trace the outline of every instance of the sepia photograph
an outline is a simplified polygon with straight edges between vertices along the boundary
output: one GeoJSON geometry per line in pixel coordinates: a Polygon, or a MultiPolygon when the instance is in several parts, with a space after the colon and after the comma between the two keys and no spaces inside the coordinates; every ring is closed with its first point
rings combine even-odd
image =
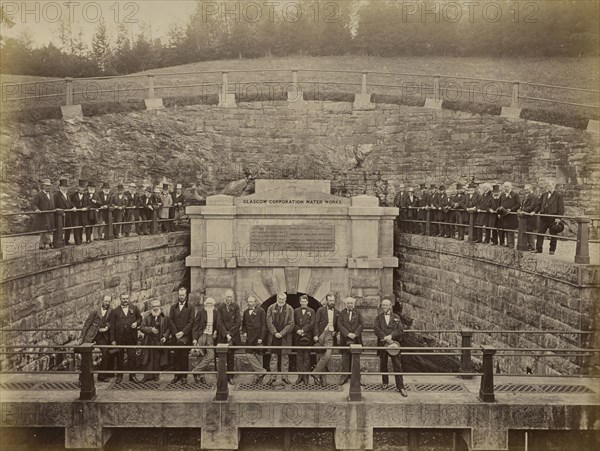
{"type": "Polygon", "coordinates": [[[600,0],[0,0],[0,451],[234,451],[598,451],[600,441],[600,0]]]}

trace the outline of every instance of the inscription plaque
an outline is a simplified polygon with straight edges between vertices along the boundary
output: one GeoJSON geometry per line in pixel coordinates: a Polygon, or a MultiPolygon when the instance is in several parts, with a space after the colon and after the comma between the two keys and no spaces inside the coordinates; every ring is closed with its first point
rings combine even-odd
{"type": "Polygon", "coordinates": [[[251,249],[261,250],[284,251],[335,251],[335,227],[331,226],[304,224],[295,224],[293,225],[256,225],[252,226],[250,234],[250,245],[251,249]]]}

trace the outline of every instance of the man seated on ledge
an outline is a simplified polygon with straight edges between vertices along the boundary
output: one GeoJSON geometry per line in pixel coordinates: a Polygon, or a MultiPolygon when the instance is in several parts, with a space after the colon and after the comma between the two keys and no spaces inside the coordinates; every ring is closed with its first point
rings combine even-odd
{"type": "MultiPolygon", "coordinates": [[[[399,342],[403,333],[403,329],[399,315],[392,312],[391,309],[392,304],[390,299],[384,298],[381,303],[382,312],[375,318],[373,328],[378,340],[377,347],[395,345],[394,348],[399,348],[399,342]]],[[[377,351],[380,361],[379,372],[388,372],[388,351],[381,349],[377,351]]],[[[398,351],[394,349],[389,353],[392,363],[394,372],[402,372],[401,359],[398,351]]],[[[407,397],[402,375],[395,375],[395,381],[397,389],[403,397],[407,397]]],[[[382,382],[383,388],[388,388],[389,379],[387,375],[382,375],[382,382]]]]}

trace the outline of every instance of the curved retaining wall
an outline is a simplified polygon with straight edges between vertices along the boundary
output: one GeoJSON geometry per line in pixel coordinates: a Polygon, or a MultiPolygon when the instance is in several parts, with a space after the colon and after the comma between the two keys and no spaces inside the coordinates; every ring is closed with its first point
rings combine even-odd
{"type": "MultiPolygon", "coordinates": [[[[78,337],[83,322],[91,310],[97,307],[104,295],[113,295],[113,306],[118,306],[118,295],[129,292],[133,303],[144,310],[146,300],[157,298],[164,303],[174,302],[179,287],[184,284],[189,285],[188,271],[185,265],[185,257],[190,253],[189,232],[177,232],[168,234],[125,238],[111,241],[99,241],[90,245],[68,246],[62,249],[35,252],[4,262],[0,290],[2,301],[0,319],[0,328],[12,329],[69,328],[64,332],[30,332],[24,333],[2,332],[1,343],[18,344],[24,343],[45,345],[64,344],[78,337]]],[[[46,367],[49,357],[36,358],[32,356],[16,357],[10,362],[25,370],[46,367]]]]}
{"type": "MultiPolygon", "coordinates": [[[[600,266],[578,265],[497,246],[471,244],[448,239],[416,235],[398,234],[397,239],[397,254],[400,261],[397,280],[404,314],[413,318],[413,329],[446,329],[459,330],[463,327],[479,330],[516,330],[537,331],[550,330],[573,331],[597,331],[598,307],[594,299],[598,294],[600,286],[600,266]]],[[[581,346],[598,347],[598,334],[580,336],[576,334],[494,334],[478,333],[473,336],[474,345],[487,344],[502,347],[537,348],[541,347],[566,349],[581,346]]],[[[589,371],[597,361],[579,358],[527,357],[496,358],[501,372],[525,374],[528,367],[536,374],[576,374],[589,371]]],[[[431,338],[443,344],[461,346],[460,333],[433,334],[431,338]]]]}

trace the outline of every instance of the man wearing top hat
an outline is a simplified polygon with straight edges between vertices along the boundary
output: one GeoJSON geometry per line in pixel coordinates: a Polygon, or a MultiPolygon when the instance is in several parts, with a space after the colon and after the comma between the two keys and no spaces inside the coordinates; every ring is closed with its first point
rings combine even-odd
{"type": "Polygon", "coordinates": [[[179,219],[184,211],[185,205],[185,197],[182,190],[182,184],[176,184],[176,190],[171,194],[173,205],[173,209],[172,207],[169,214],[169,218],[175,221],[179,220],[179,219]]]}
{"type": "Polygon", "coordinates": [[[140,213],[140,234],[145,235],[149,234],[150,229],[150,225],[147,221],[151,221],[153,215],[152,213],[154,209],[153,202],[153,198],[152,189],[149,185],[139,197],[139,201],[140,207],[139,211],[140,213]]]}
{"type": "Polygon", "coordinates": [[[451,220],[454,224],[452,228],[451,236],[460,240],[464,240],[465,230],[464,224],[468,224],[468,215],[466,212],[466,197],[462,183],[456,183],[456,192],[452,197],[452,209],[451,220]]]}
{"type": "Polygon", "coordinates": [[[88,227],[86,227],[86,242],[91,244],[92,238],[97,241],[98,237],[98,227],[94,227],[98,222],[98,217],[99,213],[98,210],[100,202],[99,203],[98,195],[95,191],[96,187],[95,183],[90,181],[87,186],[87,196],[89,204],[89,208],[87,217],[87,221],[88,227]]]}
{"type": "MultiPolygon", "coordinates": [[[[364,323],[361,312],[355,308],[356,299],[352,297],[348,297],[344,300],[345,308],[339,313],[337,322],[340,335],[339,342],[339,346],[347,346],[351,344],[362,344],[362,332],[364,327],[364,323]]],[[[350,362],[351,358],[349,349],[342,352],[341,372],[350,372],[350,362]]],[[[351,378],[347,375],[341,375],[339,385],[344,384],[351,378]]]]}
{"type": "Polygon", "coordinates": [[[163,232],[171,232],[171,222],[169,218],[170,211],[173,204],[173,199],[169,190],[169,183],[163,183],[163,188],[160,194],[161,203],[161,207],[159,210],[159,219],[163,220],[161,223],[161,227],[163,232]]]}
{"type": "MultiPolygon", "coordinates": [[[[83,232],[86,226],[87,226],[90,202],[87,194],[85,191],[88,183],[84,180],[79,180],[77,191],[70,195],[70,199],[73,206],[78,210],[72,214],[72,225],[77,228],[73,230],[74,240],[76,245],[81,245],[83,240],[83,232]]],[[[86,237],[87,239],[87,232],[86,237]]]]}
{"type": "MultiPolygon", "coordinates": [[[[471,181],[467,187],[467,192],[465,198],[465,211],[463,215],[462,223],[468,226],[471,214],[475,215],[473,216],[474,224],[476,224],[477,218],[477,207],[479,203],[479,195],[476,191],[477,185],[471,181]]],[[[476,241],[481,235],[477,228],[475,228],[474,235],[469,237],[469,241],[476,241]]]]}
{"type": "MultiPolygon", "coordinates": [[[[403,333],[403,329],[400,318],[397,314],[393,313],[391,300],[384,297],[381,303],[382,312],[375,317],[373,328],[375,334],[378,340],[377,345],[378,347],[395,345],[398,346],[403,333]]],[[[394,372],[402,372],[401,359],[399,353],[391,350],[389,351],[381,349],[377,351],[380,361],[379,372],[388,372],[388,354],[391,359],[394,372]]],[[[394,375],[397,389],[403,397],[407,397],[402,375],[394,375]]],[[[389,381],[388,375],[382,375],[383,388],[387,388],[389,381]]]]}
{"type": "MultiPolygon", "coordinates": [[[[147,346],[162,346],[170,339],[170,332],[168,319],[164,315],[161,308],[161,304],[159,300],[152,300],[150,304],[151,312],[142,321],[140,329],[144,334],[142,345],[147,346]]],[[[160,349],[143,349],[142,354],[142,371],[159,371],[166,367],[168,363],[168,349],[160,349]]],[[[145,373],[142,382],[153,380],[159,381],[159,374],[145,373]]]]}
{"type": "MultiPolygon", "coordinates": [[[[71,228],[73,224],[73,216],[75,208],[72,203],[68,194],[68,183],[66,179],[60,179],[59,184],[59,190],[54,193],[54,202],[55,208],[65,210],[64,221],[64,245],[70,245],[71,228]]],[[[55,230],[54,235],[54,243],[57,243],[58,235],[58,230],[55,230]]]]}
{"type": "MultiPolygon", "coordinates": [[[[293,335],[293,345],[309,347],[312,343],[312,336],[315,320],[315,313],[313,309],[308,306],[308,296],[304,294],[300,296],[300,306],[294,310],[294,325],[295,332],[293,335]]],[[[296,349],[296,368],[298,372],[308,372],[310,369],[310,350],[296,349]]],[[[303,384],[308,386],[308,374],[299,374],[295,384],[298,385],[303,384]]]]}
{"type": "Polygon", "coordinates": [[[117,193],[113,194],[110,199],[110,204],[114,207],[113,213],[113,217],[114,237],[117,238],[121,237],[121,234],[123,229],[123,225],[117,223],[123,222],[124,218],[124,213],[129,202],[129,198],[125,195],[124,188],[124,184],[118,184],[117,189],[117,193]]]}
{"type": "MultiPolygon", "coordinates": [[[[54,227],[54,212],[47,213],[36,214],[33,219],[33,231],[41,231],[40,236],[39,249],[47,249],[51,247],[51,241],[49,233],[54,227]]],[[[50,193],[50,189],[51,183],[50,179],[43,179],[41,183],[41,189],[33,198],[31,204],[31,209],[34,211],[47,211],[54,210],[54,198],[50,193]]]]}

